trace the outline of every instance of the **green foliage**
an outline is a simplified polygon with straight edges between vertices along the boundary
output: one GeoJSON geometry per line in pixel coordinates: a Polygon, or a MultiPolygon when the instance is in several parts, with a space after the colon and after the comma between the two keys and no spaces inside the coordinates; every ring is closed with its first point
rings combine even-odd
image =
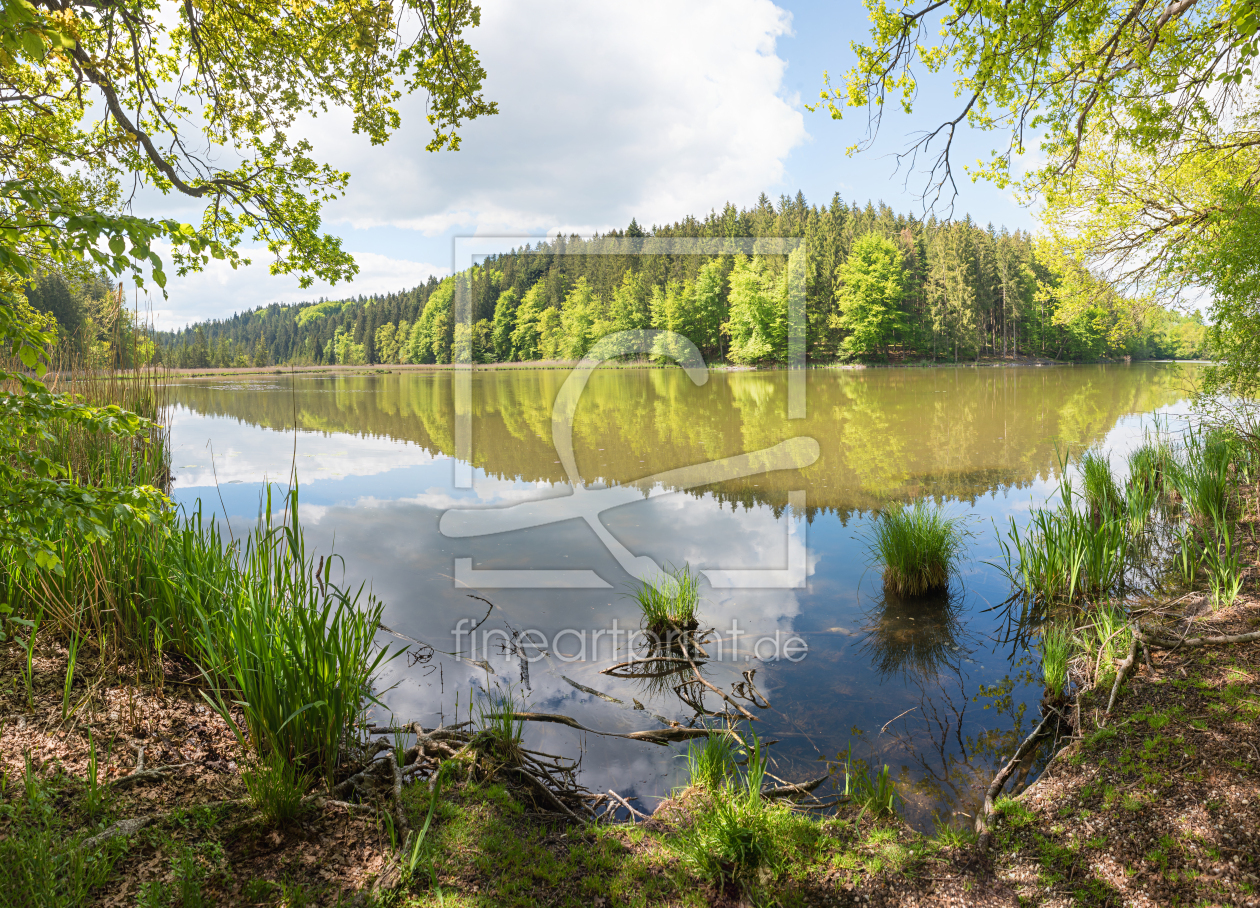
{"type": "Polygon", "coordinates": [[[89,903],[109,879],[122,849],[120,839],[92,848],[84,848],[84,840],[91,835],[91,827],[75,830],[71,813],[64,809],[65,801],[53,784],[41,778],[28,763],[24,775],[16,780],[6,774],[0,784],[0,889],[7,904],[39,906],[50,908],[74,908],[89,903]]]}
{"type": "Polygon", "coordinates": [[[255,759],[254,763],[243,771],[242,776],[251,804],[262,813],[269,823],[279,825],[288,823],[300,816],[303,806],[302,800],[310,787],[310,778],[292,762],[275,750],[255,759]]]}
{"type": "Polygon", "coordinates": [[[1043,604],[1059,601],[1074,601],[1080,597],[1102,597],[1119,588],[1124,579],[1125,561],[1128,549],[1130,520],[1123,518],[1105,518],[1082,514],[1073,509],[1071,480],[1063,472],[1059,489],[1061,502],[1058,508],[1039,507],[1032,509],[1028,524],[1022,532],[1012,518],[1005,538],[998,537],[1004,560],[998,567],[1023,594],[1043,604]]]}
{"type": "Polygon", "coordinates": [[[690,742],[686,756],[690,783],[711,792],[717,792],[723,789],[736,774],[736,758],[735,747],[730,735],[720,732],[712,731],[707,737],[690,742]]]}
{"type": "Polygon", "coordinates": [[[690,826],[684,829],[680,837],[679,846],[684,862],[706,878],[715,882],[745,885],[770,879],[781,867],[785,858],[782,828],[791,815],[787,808],[767,803],[760,793],[766,762],[758,739],[752,731],[740,747],[746,763],[743,775],[730,775],[722,786],[707,789],[707,801],[696,810],[690,826]]]}
{"type": "Polygon", "coordinates": [[[1050,625],[1041,630],[1041,658],[1043,678],[1045,686],[1054,696],[1065,695],[1068,665],[1072,650],[1072,632],[1070,628],[1057,625],[1050,625]]]}
{"type": "Polygon", "coordinates": [[[656,577],[635,581],[631,594],[638,604],[643,615],[644,626],[659,636],[664,636],[673,631],[693,629],[698,626],[697,620],[699,600],[699,575],[691,570],[688,564],[680,568],[668,568],[664,574],[656,577]]]}
{"type": "Polygon", "coordinates": [[[378,668],[398,654],[373,643],[384,605],[370,595],[361,605],[362,589],[344,592],[331,582],[331,560],[324,561],[322,573],[306,551],[299,522],[296,490],[288,500],[288,522],[275,524],[268,490],[262,520],[246,541],[223,608],[202,613],[194,629],[197,660],[214,691],[207,699],[241,739],[262,759],[274,753],[330,783],[345,741],[359,720],[366,700],[372,699],[371,682],[378,668]],[[247,729],[238,728],[230,710],[236,704],[243,710],[247,729]]]}
{"type": "Polygon", "coordinates": [[[864,761],[853,759],[851,744],[842,766],[845,778],[843,794],[851,803],[861,808],[863,813],[869,813],[877,817],[895,814],[897,802],[901,799],[892,780],[889,768],[886,764],[879,771],[874,771],[867,767],[864,761]]]}
{"type": "Polygon", "coordinates": [[[851,355],[874,351],[885,353],[895,331],[905,328],[901,310],[904,292],[901,250],[891,241],[872,232],[856,241],[847,261],[837,271],[837,282],[841,285],[837,295],[837,314],[833,316],[833,324],[849,333],[843,343],[843,350],[851,355]]]}
{"type": "Polygon", "coordinates": [[[918,596],[945,589],[957,562],[966,534],[963,518],[947,518],[939,506],[930,505],[923,499],[917,499],[910,508],[898,505],[882,510],[875,523],[874,536],[870,548],[873,559],[883,567],[884,588],[895,595],[918,596]]]}
{"type": "Polygon", "coordinates": [[[1096,519],[1112,519],[1118,514],[1123,503],[1123,497],[1112,473],[1109,458],[1103,453],[1093,450],[1087,450],[1081,456],[1078,463],[1081,473],[1084,500],[1089,513],[1096,519]]]}

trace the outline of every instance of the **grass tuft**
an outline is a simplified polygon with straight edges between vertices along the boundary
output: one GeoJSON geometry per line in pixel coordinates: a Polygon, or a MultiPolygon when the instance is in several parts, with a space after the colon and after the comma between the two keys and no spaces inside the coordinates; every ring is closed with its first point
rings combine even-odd
{"type": "Polygon", "coordinates": [[[310,778],[277,753],[271,753],[255,762],[253,766],[243,771],[243,780],[251,802],[272,825],[283,825],[291,822],[299,816],[303,808],[302,800],[310,787],[310,778]]]}
{"type": "Polygon", "coordinates": [[[1052,696],[1059,697],[1064,695],[1067,682],[1067,675],[1072,645],[1072,634],[1069,628],[1057,625],[1049,625],[1042,630],[1041,640],[1042,669],[1045,686],[1052,696]]]}
{"type": "Polygon", "coordinates": [[[883,566],[883,578],[885,590],[899,596],[920,596],[944,590],[956,565],[965,535],[962,518],[947,518],[941,509],[919,498],[911,507],[898,505],[885,510],[877,517],[871,551],[874,560],[883,566]]]}
{"type": "Polygon", "coordinates": [[[693,630],[698,627],[699,575],[691,570],[690,565],[684,565],[681,569],[670,568],[659,576],[637,581],[631,594],[641,608],[644,626],[659,637],[664,637],[676,632],[693,630]]]}
{"type": "Polygon", "coordinates": [[[692,741],[686,754],[689,774],[690,784],[712,792],[721,791],[736,774],[736,762],[735,749],[729,734],[713,731],[704,739],[692,741]]]}

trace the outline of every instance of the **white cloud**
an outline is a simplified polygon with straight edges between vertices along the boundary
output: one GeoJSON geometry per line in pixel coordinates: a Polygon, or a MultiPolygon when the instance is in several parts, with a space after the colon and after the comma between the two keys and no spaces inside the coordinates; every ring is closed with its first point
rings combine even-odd
{"type": "MultiPolygon", "coordinates": [[[[261,249],[243,250],[255,264],[237,271],[215,261],[202,274],[170,279],[168,300],[152,298],[157,326],[171,329],[203,318],[219,318],[274,302],[397,291],[449,273],[449,268],[400,258],[444,259],[441,240],[423,238],[457,231],[511,235],[590,231],[624,226],[635,216],[647,227],[721,207],[727,200],[746,204],[783,179],[785,158],[808,138],[797,98],[783,88],[787,62],[776,53],[776,41],[790,34],[791,14],[767,0],[702,0],[684,5],[657,0],[636,4],[573,4],[547,0],[526,4],[483,1],[482,26],[469,35],[487,70],[486,96],[498,102],[501,114],[464,124],[461,151],[432,154],[423,150],[430,137],[422,94],[402,99],[403,128],[382,148],[351,132],[348,113],[338,110],[304,123],[317,157],[353,174],[346,197],[324,208],[325,229],[341,235],[362,269],[351,285],[300,287],[295,278],[269,275],[270,254],[261,249]]],[[[186,200],[149,194],[154,214],[198,221],[186,200]]]]}
{"type": "Polygon", "coordinates": [[[767,0],[716,0],[696,3],[582,4],[493,0],[483,3],[482,26],[471,34],[488,74],[485,93],[500,104],[501,114],[466,124],[460,152],[425,153],[426,132],[422,97],[407,98],[402,107],[405,128],[384,148],[373,148],[347,130],[337,114],[314,122],[313,136],[320,152],[354,174],[347,199],[327,209],[330,220],[343,218],[355,227],[396,226],[437,234],[455,227],[474,227],[480,232],[579,230],[624,225],[633,217],[660,223],[737,200],[749,200],[782,177],[784,157],[806,137],[802,114],[783,90],[784,61],[775,54],[776,39],[789,33],[790,15],[767,0]]]}
{"type": "MultiPolygon", "coordinates": [[[[296,276],[271,276],[268,271],[272,256],[266,249],[242,249],[242,256],[252,260],[249,266],[234,270],[225,262],[213,260],[202,272],[180,278],[173,276],[168,280],[166,301],[154,293],[154,321],[159,329],[167,330],[180,328],[191,322],[228,316],[275,302],[294,302],[317,299],[322,296],[334,298],[350,295],[397,292],[426,282],[430,275],[446,276],[450,269],[429,264],[390,258],[376,253],[354,253],[361,272],[351,284],[338,284],[335,288],[318,281],[306,290],[301,288],[296,276]]],[[[170,249],[162,249],[159,253],[165,261],[170,259],[170,249]]]]}

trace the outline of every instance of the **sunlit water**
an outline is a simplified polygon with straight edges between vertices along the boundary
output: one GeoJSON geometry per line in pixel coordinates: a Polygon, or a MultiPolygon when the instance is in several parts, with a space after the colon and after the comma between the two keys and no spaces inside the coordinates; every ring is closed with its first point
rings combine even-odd
{"type": "MultiPolygon", "coordinates": [[[[970,815],[992,773],[1037,720],[1041,692],[1036,655],[1011,644],[997,605],[1009,596],[994,532],[1053,494],[1059,452],[1096,444],[1119,454],[1137,443],[1155,418],[1184,414],[1192,366],[1150,365],[1011,369],[810,370],[806,382],[806,418],[787,420],[787,375],[780,372],[715,373],[700,387],[676,369],[607,370],[593,375],[578,407],[572,435],[577,467],[587,488],[622,487],[601,523],[630,554],[705,571],[761,571],[780,588],[718,588],[702,581],[701,623],[722,633],[722,661],[707,663],[706,678],[728,693],[752,670],[756,695],[746,686],[734,693],[772,747],[774,775],[794,782],[818,776],[848,750],[871,766],[889,765],[909,819],[919,825],[970,815]],[[874,508],[925,494],[966,519],[973,535],[947,601],[888,602],[866,552],[874,508]],[[818,442],[816,461],[684,491],[650,478],[667,471],[764,449],[796,437],[818,442]],[[783,588],[795,551],[803,586],[783,588]]],[[[346,583],[366,582],[385,604],[388,627],[438,650],[427,663],[400,656],[378,678],[387,714],[431,724],[466,716],[470,699],[498,685],[537,712],[563,713],[596,730],[626,732],[694,721],[697,712],[675,690],[679,681],[616,678],[601,672],[627,657],[625,630],[640,626],[629,575],[587,523],[577,519],[480,536],[447,536],[439,525],[447,509],[502,506],[573,494],[553,441],[552,404],[568,373],[558,370],[480,371],[472,377],[471,488],[460,487],[451,372],[185,380],[172,387],[175,500],[227,516],[238,534],[256,520],[263,482],[286,483],[295,469],[309,544],[344,557],[346,583]],[[597,588],[491,589],[504,575],[473,573],[470,585],[454,579],[469,568],[476,572],[534,570],[595,572],[597,588]],[[529,634],[527,678],[507,641],[512,631],[529,634]],[[454,634],[485,618],[472,640],[454,634]]],[[[664,747],[530,722],[526,746],[582,758],[582,780],[592,790],[614,789],[649,806],[684,779],[683,745],[664,747]]],[[[712,710],[723,708],[716,695],[690,687],[681,692],[712,710]]]]}

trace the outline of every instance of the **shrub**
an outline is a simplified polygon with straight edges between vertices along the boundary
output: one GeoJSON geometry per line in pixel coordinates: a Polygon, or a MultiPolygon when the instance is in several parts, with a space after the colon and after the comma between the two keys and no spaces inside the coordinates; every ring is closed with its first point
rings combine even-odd
{"type": "Polygon", "coordinates": [[[965,533],[962,518],[946,518],[939,507],[930,506],[922,498],[908,508],[900,505],[884,510],[877,518],[871,552],[874,561],[882,565],[884,586],[887,591],[901,596],[919,596],[944,590],[956,565],[965,533]]]}

